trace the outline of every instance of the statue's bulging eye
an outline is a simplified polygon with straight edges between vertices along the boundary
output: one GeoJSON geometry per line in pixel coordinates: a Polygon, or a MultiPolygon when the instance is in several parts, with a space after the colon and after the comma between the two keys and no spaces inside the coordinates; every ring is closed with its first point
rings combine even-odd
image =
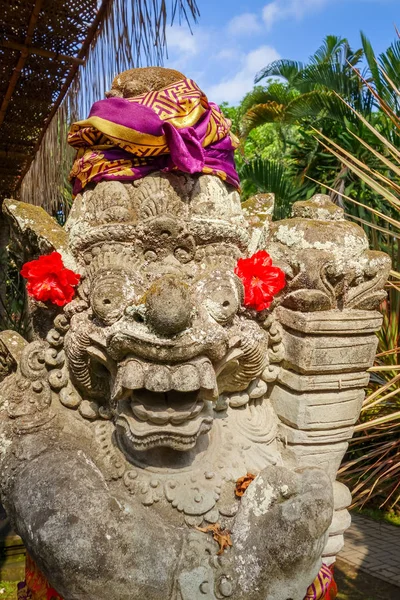
{"type": "Polygon", "coordinates": [[[190,261],[193,257],[193,253],[190,250],[183,247],[177,247],[174,251],[174,255],[176,259],[180,261],[182,263],[186,263],[190,261]]]}
{"type": "Polygon", "coordinates": [[[151,262],[157,260],[157,254],[155,251],[151,250],[146,250],[143,255],[145,260],[151,262]]]}
{"type": "Polygon", "coordinates": [[[237,283],[234,277],[222,275],[215,273],[212,279],[207,282],[203,289],[203,293],[204,303],[209,313],[214,319],[222,324],[229,322],[237,312],[239,308],[241,300],[237,283]]]}
{"type": "Polygon", "coordinates": [[[125,277],[108,277],[104,279],[100,278],[99,281],[95,283],[91,293],[91,305],[95,315],[107,325],[111,324],[122,315],[128,300],[128,285],[125,277]]]}

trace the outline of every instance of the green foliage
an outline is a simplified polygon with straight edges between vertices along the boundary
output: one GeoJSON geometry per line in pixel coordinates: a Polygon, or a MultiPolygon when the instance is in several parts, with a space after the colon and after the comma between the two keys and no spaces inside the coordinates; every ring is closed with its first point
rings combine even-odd
{"type": "Polygon", "coordinates": [[[256,192],[263,192],[266,188],[270,192],[275,194],[274,219],[283,219],[289,217],[290,207],[293,202],[304,197],[302,193],[303,187],[300,180],[293,177],[290,166],[281,161],[277,161],[270,158],[267,159],[257,158],[246,164],[244,164],[241,170],[241,175],[246,180],[251,180],[256,188],[256,192]]]}
{"type": "Polygon", "coordinates": [[[13,581],[8,581],[0,580],[0,599],[3,600],[17,600],[17,582],[13,581]]]}
{"type": "Polygon", "coordinates": [[[365,508],[357,511],[358,513],[371,519],[375,521],[388,523],[397,527],[400,527],[400,515],[398,515],[392,510],[388,511],[384,511],[377,509],[369,508],[365,508]]]}
{"type": "MultiPolygon", "coordinates": [[[[360,143],[359,138],[376,148],[383,147],[354,111],[359,112],[364,118],[397,146],[400,141],[393,131],[393,123],[381,109],[374,95],[374,89],[381,91],[386,102],[392,107],[398,106],[398,98],[381,68],[387,66],[395,80],[400,80],[400,41],[398,40],[377,58],[368,39],[361,33],[361,48],[353,50],[345,38],[328,36],[306,64],[286,59],[275,61],[261,70],[255,79],[258,84],[266,79],[265,85],[258,85],[244,98],[239,107],[226,109],[234,113],[234,130],[241,140],[238,164],[246,197],[255,190],[260,191],[260,178],[254,180],[254,175],[259,172],[260,162],[253,170],[250,165],[253,160],[264,159],[266,171],[263,179],[264,191],[271,191],[275,183],[273,179],[269,182],[267,176],[274,173],[273,165],[269,165],[269,160],[288,165],[294,191],[299,191],[299,180],[302,185],[300,189],[306,199],[320,189],[313,179],[323,183],[334,201],[345,206],[348,213],[361,221],[365,219],[365,210],[344,200],[344,195],[359,199],[363,203],[371,204],[390,215],[391,207],[383,206],[376,194],[336,157],[327,152],[315,139],[318,133],[334,141],[358,159],[365,162],[371,168],[382,169],[373,155],[360,143]],[[362,77],[357,69],[363,57],[369,67],[362,77]],[[244,163],[248,167],[242,171],[244,163]]],[[[284,212],[289,212],[292,196],[287,194],[287,205],[284,212]]]]}
{"type": "Polygon", "coordinates": [[[0,284],[3,293],[0,294],[0,331],[9,329],[14,330],[26,337],[28,333],[28,311],[24,280],[20,275],[18,269],[6,250],[0,250],[0,284]]]}
{"type": "Polygon", "coordinates": [[[235,110],[235,130],[241,140],[241,151],[238,164],[245,196],[257,192],[274,192],[276,199],[276,218],[286,217],[294,200],[307,198],[317,192],[329,193],[333,201],[345,208],[346,215],[365,228],[373,247],[390,253],[393,261],[392,279],[388,285],[389,297],[383,308],[384,318],[375,365],[371,370],[371,381],[358,424],[340,473],[341,478],[352,488],[354,505],[383,508],[395,515],[399,513],[400,499],[400,324],[400,221],[398,217],[400,200],[400,38],[377,57],[368,39],[361,33],[361,49],[352,50],[346,39],[328,35],[323,43],[306,64],[283,59],[266,66],[255,78],[258,84],[235,110]],[[368,66],[361,75],[358,69],[362,58],[368,66]],[[259,85],[267,78],[265,85],[259,85]]]}

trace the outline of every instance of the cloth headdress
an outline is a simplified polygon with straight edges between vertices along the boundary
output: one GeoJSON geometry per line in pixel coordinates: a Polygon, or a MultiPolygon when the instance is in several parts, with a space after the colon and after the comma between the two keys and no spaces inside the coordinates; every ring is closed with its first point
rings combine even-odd
{"type": "Polygon", "coordinates": [[[74,181],[73,194],[78,194],[88,183],[108,180],[131,181],[142,178],[153,171],[181,171],[187,173],[212,173],[238,189],[239,183],[233,156],[234,150],[238,145],[238,140],[230,131],[230,121],[224,117],[217,105],[209,101],[205,95],[192,79],[184,79],[157,91],[150,92],[131,98],[107,98],[94,104],[87,119],[72,124],[67,141],[78,150],[70,177],[74,181]]]}

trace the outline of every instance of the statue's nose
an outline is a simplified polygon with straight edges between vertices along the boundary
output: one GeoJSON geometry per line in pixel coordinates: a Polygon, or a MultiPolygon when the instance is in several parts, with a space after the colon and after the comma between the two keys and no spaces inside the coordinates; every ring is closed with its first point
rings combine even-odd
{"type": "Polygon", "coordinates": [[[158,334],[166,336],[174,335],[184,330],[190,325],[192,316],[192,304],[190,298],[188,286],[177,277],[171,275],[160,278],[152,285],[146,294],[146,321],[158,334]]]}

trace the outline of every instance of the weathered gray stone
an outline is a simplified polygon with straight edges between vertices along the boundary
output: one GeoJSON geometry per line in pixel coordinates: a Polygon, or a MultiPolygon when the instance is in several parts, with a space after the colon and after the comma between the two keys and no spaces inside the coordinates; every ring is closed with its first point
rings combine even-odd
{"type": "MultiPolygon", "coordinates": [[[[69,239],[63,254],[82,276],[77,295],[54,320],[52,330],[14,353],[12,336],[1,336],[2,382],[0,386],[0,485],[3,502],[28,550],[58,592],[68,600],[182,600],[229,598],[236,600],[302,600],[323,560],[332,562],[348,525],[348,492],[334,480],[358,416],[381,317],[375,311],[390,264],[385,254],[369,252],[363,230],[343,220],[341,211],[320,196],[295,206],[295,218],[273,224],[268,213],[260,217],[260,201],[249,202],[243,215],[238,193],[214,176],[154,173],[135,183],[102,182],[78,196],[64,233],[69,239]],[[248,254],[249,243],[252,252],[262,244],[287,273],[287,287],[267,310],[256,313],[243,306],[243,285],[233,271],[239,258],[248,254]],[[232,545],[219,554],[211,532],[199,531],[210,524],[230,532],[232,545]],[[235,495],[235,481],[249,473],[256,476],[241,499],[235,495]],[[252,237],[247,221],[261,229],[252,237]]],[[[137,84],[127,75],[113,82],[112,94],[128,97],[137,84]]],[[[30,230],[40,231],[32,206],[30,230]]]]}
{"type": "Polygon", "coordinates": [[[340,511],[346,508],[350,505],[351,501],[351,494],[348,488],[342,483],[338,481],[335,481],[333,486],[334,500],[334,507],[335,511],[340,511]]]}

